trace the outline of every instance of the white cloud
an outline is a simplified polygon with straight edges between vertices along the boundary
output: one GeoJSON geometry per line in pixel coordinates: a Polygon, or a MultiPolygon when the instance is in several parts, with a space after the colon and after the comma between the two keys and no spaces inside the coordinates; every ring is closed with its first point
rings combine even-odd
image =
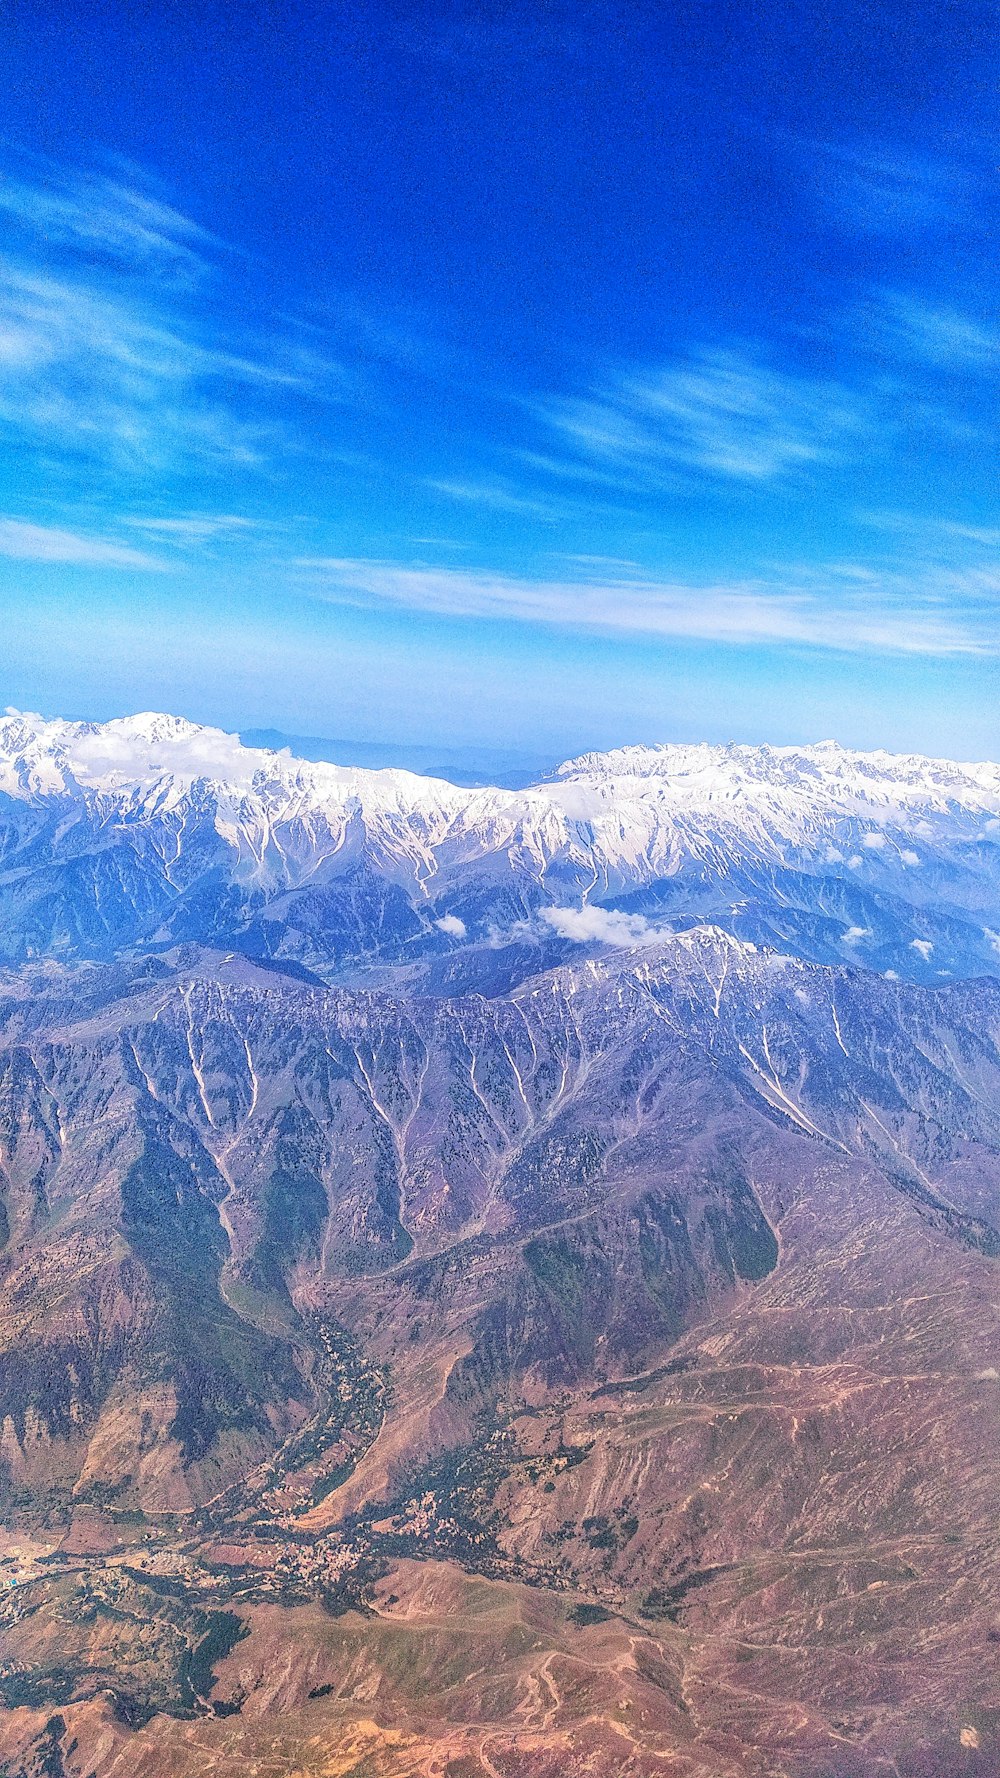
{"type": "Polygon", "coordinates": [[[929,958],[934,949],[934,945],[930,940],[914,939],[911,943],[911,947],[921,955],[925,961],[929,958]]]}
{"type": "Polygon", "coordinates": [[[868,233],[903,237],[945,224],[953,227],[964,206],[968,182],[966,170],[953,162],[913,152],[901,146],[814,141],[796,144],[806,164],[807,177],[821,206],[837,221],[868,233]]]}
{"type": "Polygon", "coordinates": [[[61,280],[0,262],[0,423],[7,432],[68,455],[114,462],[131,470],[167,468],[179,460],[246,466],[259,463],[275,443],[274,425],[244,418],[221,398],[237,383],[262,386],[288,375],[262,361],[202,343],[181,314],[167,316],[127,295],[113,294],[85,284],[61,280]]]}
{"type": "MultiPolygon", "coordinates": [[[[17,719],[18,727],[34,733],[64,759],[79,783],[98,784],[109,777],[144,788],[151,788],[168,774],[186,783],[206,776],[242,793],[252,788],[257,773],[273,769],[274,756],[262,750],[243,748],[238,736],[162,713],[146,712],[96,725],[53,720],[8,706],[4,714],[17,719]]],[[[316,766],[314,770],[336,776],[336,768],[316,766]]]]}
{"type": "Polygon", "coordinates": [[[80,535],[61,529],[42,526],[14,519],[0,519],[0,555],[20,560],[77,565],[83,567],[107,567],[148,571],[162,571],[166,564],[143,552],[111,540],[80,535]]]}
{"type": "Polygon", "coordinates": [[[670,928],[653,924],[642,915],[624,913],[595,906],[577,908],[551,907],[540,909],[542,918],[562,937],[580,944],[596,942],[619,947],[643,946],[657,944],[670,934],[670,928]]]}
{"type": "Polygon", "coordinates": [[[921,862],[919,855],[911,849],[903,848],[900,852],[901,863],[910,868],[918,867],[921,862]]]}
{"type": "Polygon", "coordinates": [[[865,834],[862,841],[863,846],[870,850],[881,850],[885,848],[887,844],[886,835],[880,831],[876,831],[865,834]]]}
{"type": "Polygon", "coordinates": [[[54,243],[73,245],[128,264],[196,275],[203,269],[202,250],[217,248],[222,244],[187,216],[132,184],[46,162],[40,181],[0,179],[0,212],[41,235],[49,247],[54,243]]]}
{"type": "Polygon", "coordinates": [[[195,513],[168,517],[125,516],[118,521],[130,529],[179,547],[202,545],[213,540],[237,537],[259,528],[252,520],[234,515],[195,513]]]}
{"type": "Polygon", "coordinates": [[[634,559],[588,554],[571,553],[559,551],[547,551],[548,556],[591,571],[596,570],[603,574],[613,571],[641,571],[641,564],[634,559]]]}
{"type": "Polygon", "coordinates": [[[290,565],[309,574],[314,594],[346,604],[377,603],[459,617],[515,621],[738,644],[783,643],[843,651],[872,650],[936,656],[984,652],[996,645],[976,638],[921,599],[909,606],[897,597],[880,602],[870,586],[845,591],[842,574],[830,583],[756,582],[700,586],[627,576],[562,581],[521,578],[499,573],[335,557],[302,557],[290,565]]]}
{"type": "Polygon", "coordinates": [[[537,413],[559,436],[564,446],[583,459],[617,467],[635,478],[656,480],[679,471],[753,483],[783,480],[820,461],[836,458],[871,427],[860,399],[831,383],[779,373],[746,352],[706,349],[635,374],[619,377],[588,399],[541,401],[537,413]]]}
{"type": "Polygon", "coordinates": [[[435,926],[446,935],[462,940],[467,937],[467,928],[465,922],[455,915],[451,914],[446,914],[434,922],[435,926]]]}
{"type": "Polygon", "coordinates": [[[82,782],[97,781],[112,773],[125,781],[151,788],[167,773],[185,782],[205,777],[242,790],[250,789],[255,775],[269,760],[265,752],[243,748],[237,736],[212,728],[200,727],[170,716],[149,712],[108,722],[90,733],[85,727],[69,741],[67,752],[75,776],[82,782]]]}
{"type": "Polygon", "coordinates": [[[881,305],[881,328],[887,339],[907,356],[944,369],[988,373],[1000,366],[1000,332],[990,325],[950,308],[939,307],[903,293],[889,292],[884,294],[881,305]]]}
{"type": "Polygon", "coordinates": [[[34,162],[35,177],[0,179],[0,206],[8,252],[0,262],[0,428],[44,454],[48,474],[56,453],[63,462],[80,457],[132,471],[259,465],[291,444],[284,415],[276,418],[273,391],[344,400],[344,370],[313,348],[317,330],[265,316],[255,328],[247,324],[243,294],[230,308],[237,320],[227,329],[223,304],[233,291],[221,278],[223,244],[182,213],[142,189],[138,180],[112,179],[34,162]],[[191,301],[191,288],[211,272],[215,301],[191,301]]]}
{"type": "Polygon", "coordinates": [[[488,510],[534,517],[546,522],[556,522],[562,515],[562,509],[553,502],[531,497],[506,484],[498,482],[462,482],[430,479],[426,485],[436,492],[444,494],[452,499],[488,510]]]}
{"type": "Polygon", "coordinates": [[[863,858],[858,854],[853,854],[848,858],[847,863],[849,869],[856,870],[862,867],[864,862],[863,858]]]}
{"type": "Polygon", "coordinates": [[[848,943],[853,945],[867,938],[872,937],[872,930],[854,925],[845,930],[843,934],[843,942],[848,943]]]}

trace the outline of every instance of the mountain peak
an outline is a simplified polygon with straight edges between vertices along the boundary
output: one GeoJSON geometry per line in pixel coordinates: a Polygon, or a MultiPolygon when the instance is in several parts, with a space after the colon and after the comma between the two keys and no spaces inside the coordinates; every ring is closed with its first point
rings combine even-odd
{"type": "Polygon", "coordinates": [[[465,788],[403,771],[348,768],[243,744],[236,735],[149,710],[98,725],[10,712],[0,720],[0,791],[4,796],[6,888],[0,887],[0,958],[37,954],[39,945],[77,956],[112,955],[143,938],[250,943],[322,972],[387,957],[396,963],[477,944],[498,950],[527,944],[524,966],[556,945],[647,947],[673,927],[708,922],[741,938],[818,959],[929,978],[998,970],[1000,883],[994,840],[1000,833],[1000,768],[880,752],[860,753],[830,740],[802,747],[694,744],[641,745],[582,755],[528,789],[465,788]]]}

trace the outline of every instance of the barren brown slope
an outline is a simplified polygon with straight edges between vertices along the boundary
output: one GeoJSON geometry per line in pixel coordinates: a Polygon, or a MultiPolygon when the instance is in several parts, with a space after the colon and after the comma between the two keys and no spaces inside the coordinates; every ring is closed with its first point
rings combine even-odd
{"type": "Polygon", "coordinates": [[[162,1772],[545,1774],[555,1771],[926,1778],[996,1771],[998,1407],[997,1214],[1000,1001],[989,986],[932,993],[796,964],[704,935],[528,985],[508,1001],[417,1003],[316,991],[205,957],[178,974],[160,969],[7,983],[6,1169],[8,1377],[32,1381],[4,1423],[11,1586],[0,1604],[0,1686],[9,1708],[0,1745],[14,1772],[162,1772]],[[233,1420],[243,1377],[256,1421],[233,1420]],[[39,1355],[33,1372],[20,1364],[26,1335],[39,1355]]]}

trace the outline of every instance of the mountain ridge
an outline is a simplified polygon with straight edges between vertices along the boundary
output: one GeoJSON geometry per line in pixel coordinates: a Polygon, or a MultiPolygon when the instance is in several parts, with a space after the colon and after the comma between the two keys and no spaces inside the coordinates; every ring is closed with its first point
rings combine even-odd
{"type": "Polygon", "coordinates": [[[191,1778],[225,1726],[224,1773],[263,1759],[327,1778],[329,1746],[360,1746],[385,1778],[439,1770],[536,1778],[579,1768],[651,1778],[668,1756],[688,1778],[882,1778],[988,1774],[997,1743],[987,1646],[1000,1622],[995,1546],[997,1258],[1000,1253],[1000,982],[922,986],[800,960],[704,926],[568,963],[495,996],[430,997],[305,983],[236,954],[196,949],[107,964],[42,961],[0,975],[0,1555],[19,1577],[0,1597],[0,1749],[20,1778],[38,1778],[55,1745],[71,1778],[136,1768],[191,1778]],[[462,1687],[421,1665],[398,1631],[441,1649],[441,1600],[462,1601],[462,1687]],[[495,1643],[491,1625],[518,1593],[544,1638],[495,1643]],[[387,1734],[401,1712],[422,1738],[412,1757],[387,1734]],[[959,1730],[972,1723],[984,1758],[956,1764],[959,1730]],[[218,1670],[189,1664],[212,1626],[218,1670]],[[302,1751],[274,1755],[294,1728],[302,1751]]]}
{"type": "Polygon", "coordinates": [[[394,972],[403,991],[414,968],[433,985],[472,976],[485,992],[565,959],[576,946],[599,947],[704,919],[819,961],[851,960],[921,980],[1000,971],[1000,767],[851,752],[832,742],[798,749],[666,745],[579,756],[528,790],[467,789],[396,770],[372,772],[245,748],[233,735],[149,712],[103,725],[10,716],[0,719],[0,959],[12,963],[39,954],[104,958],[189,940],[297,963],[331,980],[375,968],[394,972]]]}
{"type": "MultiPolygon", "coordinates": [[[[814,743],[778,745],[767,743],[634,743],[569,757],[524,789],[543,791],[569,779],[589,776],[671,777],[679,781],[715,771],[718,782],[771,782],[792,781],[796,765],[828,787],[847,780],[851,767],[859,784],[894,784],[917,791],[961,791],[1000,803],[1000,765],[991,761],[957,761],[939,756],[850,748],[830,739],[814,743]]],[[[339,773],[365,780],[416,779],[413,789],[444,784],[473,798],[478,790],[496,789],[514,805],[525,792],[502,787],[450,785],[446,778],[427,778],[399,767],[356,767],[297,757],[288,750],[244,745],[236,733],[161,712],[148,711],[103,722],[44,717],[9,707],[0,720],[0,757],[8,761],[36,749],[40,758],[70,759],[75,744],[86,773],[87,743],[108,743],[108,773],[115,771],[110,755],[116,746],[140,759],[143,746],[178,748],[199,738],[206,751],[203,763],[244,765],[239,777],[219,782],[244,782],[265,765],[294,767],[294,777],[308,780],[314,767],[318,783],[332,784],[339,773]]],[[[198,777],[198,759],[187,762],[179,758],[176,770],[198,777]]],[[[147,762],[134,781],[149,775],[147,762]]]]}
{"type": "Polygon", "coordinates": [[[1000,1718],[987,1655],[1000,1633],[995,1511],[1000,1233],[1000,860],[995,767],[811,749],[632,748],[570,762],[529,791],[480,790],[251,752],[221,732],[155,714],[107,725],[0,723],[0,1582],[0,1762],[19,1778],[295,1771],[388,1778],[559,1778],[568,1770],[712,1778],[986,1778],[995,1768],[1000,1718]]]}

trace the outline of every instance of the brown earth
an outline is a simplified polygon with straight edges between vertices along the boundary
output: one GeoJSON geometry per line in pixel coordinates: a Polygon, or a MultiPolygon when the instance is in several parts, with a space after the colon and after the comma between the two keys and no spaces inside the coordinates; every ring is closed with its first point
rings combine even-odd
{"type": "Polygon", "coordinates": [[[4,1259],[4,1536],[0,1554],[0,1753],[11,1778],[321,1778],[552,1778],[566,1773],[703,1778],[990,1778],[1000,1771],[1000,1236],[1000,998],[991,987],[924,992],[706,945],[529,986],[508,1002],[435,1009],[227,977],[220,966],[105,993],[79,1018],[80,988],[9,995],[3,1169],[10,1232],[4,1259]]]}

